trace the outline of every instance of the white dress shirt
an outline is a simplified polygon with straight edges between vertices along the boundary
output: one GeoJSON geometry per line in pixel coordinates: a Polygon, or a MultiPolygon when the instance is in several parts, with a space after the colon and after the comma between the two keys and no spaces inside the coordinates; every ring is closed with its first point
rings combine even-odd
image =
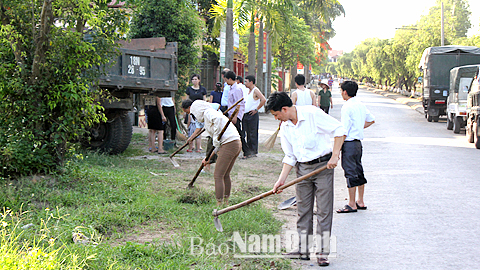
{"type": "Polygon", "coordinates": [[[370,113],[368,109],[358,100],[354,96],[345,102],[342,107],[341,112],[341,121],[346,130],[347,134],[345,141],[362,140],[364,139],[364,130],[365,122],[371,122],[375,120],[374,116],[370,113]]]}
{"type": "Polygon", "coordinates": [[[323,110],[311,105],[295,106],[297,113],[297,125],[293,124],[290,120],[283,122],[281,126],[281,145],[285,155],[283,162],[294,167],[297,162],[307,162],[328,154],[332,152],[333,148],[330,138],[330,134],[336,137],[344,136],[346,133],[342,123],[324,112],[323,110]]]}

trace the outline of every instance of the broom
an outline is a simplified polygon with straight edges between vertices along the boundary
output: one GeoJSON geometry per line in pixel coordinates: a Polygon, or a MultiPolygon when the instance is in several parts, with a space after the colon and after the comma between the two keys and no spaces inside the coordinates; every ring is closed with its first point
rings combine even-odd
{"type": "Polygon", "coordinates": [[[266,147],[267,151],[270,151],[273,147],[275,143],[277,137],[280,130],[280,125],[275,132],[264,142],[264,146],[266,147]]]}
{"type": "Polygon", "coordinates": [[[180,127],[178,119],[178,115],[176,115],[175,118],[176,124],[177,122],[176,138],[177,138],[182,141],[186,141],[187,139],[187,137],[180,131],[180,127]]]}

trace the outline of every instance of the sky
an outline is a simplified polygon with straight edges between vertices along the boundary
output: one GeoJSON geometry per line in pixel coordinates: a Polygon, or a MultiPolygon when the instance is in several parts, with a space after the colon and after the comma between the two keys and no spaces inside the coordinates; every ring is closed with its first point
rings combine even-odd
{"type": "MultiPolygon", "coordinates": [[[[333,23],[333,27],[336,32],[336,36],[328,41],[333,50],[342,50],[345,52],[350,52],[359,44],[364,40],[368,38],[375,38],[386,39],[393,38],[396,29],[405,25],[415,24],[419,20],[422,15],[428,14],[429,8],[435,5],[435,0],[408,0],[396,1],[374,0],[339,0],[345,10],[345,16],[337,17],[333,23]]],[[[475,35],[480,35],[480,0],[468,0],[470,5],[472,29],[468,32],[468,36],[475,35]]]]}

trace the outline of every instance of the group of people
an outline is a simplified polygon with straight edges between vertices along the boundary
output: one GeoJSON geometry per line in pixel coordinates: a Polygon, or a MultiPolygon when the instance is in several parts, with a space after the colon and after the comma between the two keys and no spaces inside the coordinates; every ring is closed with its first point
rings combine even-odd
{"type": "MultiPolygon", "coordinates": [[[[362,103],[355,98],[359,87],[354,81],[345,81],[341,86],[342,98],[346,101],[342,107],[341,116],[341,122],[335,119],[309,102],[314,97],[313,93],[305,92],[295,92],[291,99],[285,92],[275,92],[269,98],[265,109],[281,121],[281,145],[285,155],[282,170],[273,188],[273,192],[282,192],[278,188],[284,185],[290,171],[295,167],[298,178],[325,166],[328,168],[296,185],[297,217],[297,229],[299,236],[298,250],[283,255],[291,258],[309,260],[313,236],[314,204],[316,200],[317,223],[316,232],[316,251],[317,263],[321,266],[329,266],[328,256],[330,252],[329,246],[333,214],[333,205],[334,169],[337,165],[341,155],[341,163],[344,170],[349,194],[349,203],[336,213],[349,213],[367,209],[363,199],[364,187],[367,182],[361,162],[362,150],[363,129],[368,127],[374,123],[374,117],[362,103]],[[333,147],[330,141],[330,134],[334,137],[333,147]],[[358,189],[358,199],[355,198],[358,189]],[[306,101],[305,105],[298,104],[306,101]]],[[[302,91],[302,80],[295,78],[298,88],[302,91]]]]}
{"type": "Polygon", "coordinates": [[[305,76],[299,73],[294,79],[296,87],[291,96],[292,101],[293,105],[297,105],[301,106],[306,105],[311,105],[320,107],[324,112],[328,114],[330,108],[333,108],[332,94],[330,89],[332,88],[333,82],[332,85],[329,81],[328,85],[321,82],[319,83],[320,89],[316,94],[311,90],[305,87],[305,76]]]}
{"type": "MultiPolygon", "coordinates": [[[[314,205],[316,200],[317,225],[316,230],[317,261],[320,266],[328,266],[329,247],[333,213],[333,205],[334,169],[341,157],[341,164],[345,174],[349,196],[349,202],[336,213],[349,213],[367,209],[363,199],[366,180],[361,162],[363,130],[374,123],[374,117],[357,98],[358,85],[352,81],[346,81],[341,84],[341,94],[345,102],[341,109],[341,122],[328,115],[328,109],[322,103],[322,95],[318,97],[320,108],[316,106],[314,93],[304,87],[306,78],[302,75],[295,76],[296,90],[290,97],[284,92],[273,92],[267,101],[255,85],[255,77],[250,75],[245,78],[245,82],[232,71],[225,69],[222,73],[225,85],[217,84],[215,90],[210,95],[210,102],[205,101],[206,90],[200,84],[198,75],[191,76],[193,85],[186,90],[190,98],[183,101],[182,107],[194,124],[189,142],[204,128],[208,138],[207,147],[214,147],[212,154],[201,161],[205,165],[212,163],[217,155],[214,174],[215,186],[215,195],[218,205],[228,203],[232,185],[230,173],[240,152],[244,153],[244,158],[255,156],[258,150],[258,110],[266,103],[265,110],[271,113],[276,119],[281,121],[281,146],[285,155],[282,161],[283,165],[281,172],[273,187],[273,193],[280,193],[279,187],[283,186],[291,170],[295,167],[298,178],[325,166],[327,169],[296,184],[297,216],[297,229],[299,236],[298,250],[283,255],[292,258],[309,260],[313,236],[314,205]],[[232,125],[225,127],[230,117],[232,125]],[[235,105],[240,107],[234,116],[235,105]],[[333,146],[330,140],[330,136],[334,137],[333,146]]],[[[165,111],[157,108],[162,120],[166,119],[165,111]]],[[[162,104],[162,99],[158,99],[157,104],[162,104]]],[[[329,90],[323,87],[325,93],[329,90]]]]}
{"type": "MultiPolygon", "coordinates": [[[[230,195],[231,185],[230,172],[239,154],[243,151],[243,159],[254,157],[258,154],[258,138],[259,118],[258,111],[264,106],[266,99],[255,85],[255,76],[251,75],[246,76],[244,85],[242,77],[238,76],[232,71],[226,69],[221,72],[225,84],[217,83],[215,90],[211,92],[209,102],[205,101],[206,90],[200,84],[198,75],[192,75],[192,86],[187,89],[188,98],[182,102],[182,108],[187,114],[189,126],[189,137],[186,142],[198,141],[200,131],[203,127],[207,135],[207,154],[211,148],[215,149],[210,156],[206,156],[202,162],[208,171],[211,164],[216,162],[214,174],[216,199],[218,204],[227,203],[230,195]],[[230,118],[233,125],[229,125],[222,136],[218,137],[230,118]],[[239,107],[238,111],[233,115],[237,106],[239,107]]],[[[202,150],[197,145],[197,151],[202,150]]]]}

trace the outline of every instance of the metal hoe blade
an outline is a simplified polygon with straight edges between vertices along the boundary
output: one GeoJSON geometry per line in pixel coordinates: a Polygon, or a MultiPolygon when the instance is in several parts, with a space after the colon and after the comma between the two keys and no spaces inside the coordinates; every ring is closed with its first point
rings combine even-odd
{"type": "Polygon", "coordinates": [[[178,167],[180,167],[180,165],[176,162],[177,161],[172,158],[174,157],[171,157],[170,160],[172,162],[173,166],[177,168],[178,167]]]}
{"type": "Polygon", "coordinates": [[[215,228],[218,230],[216,231],[223,232],[223,228],[219,219],[218,218],[217,214],[216,216],[217,209],[214,209],[213,214],[215,216],[214,221],[215,228]]]}
{"type": "Polygon", "coordinates": [[[278,207],[279,210],[284,210],[289,208],[295,205],[296,205],[296,198],[295,196],[279,204],[278,207]]]}

